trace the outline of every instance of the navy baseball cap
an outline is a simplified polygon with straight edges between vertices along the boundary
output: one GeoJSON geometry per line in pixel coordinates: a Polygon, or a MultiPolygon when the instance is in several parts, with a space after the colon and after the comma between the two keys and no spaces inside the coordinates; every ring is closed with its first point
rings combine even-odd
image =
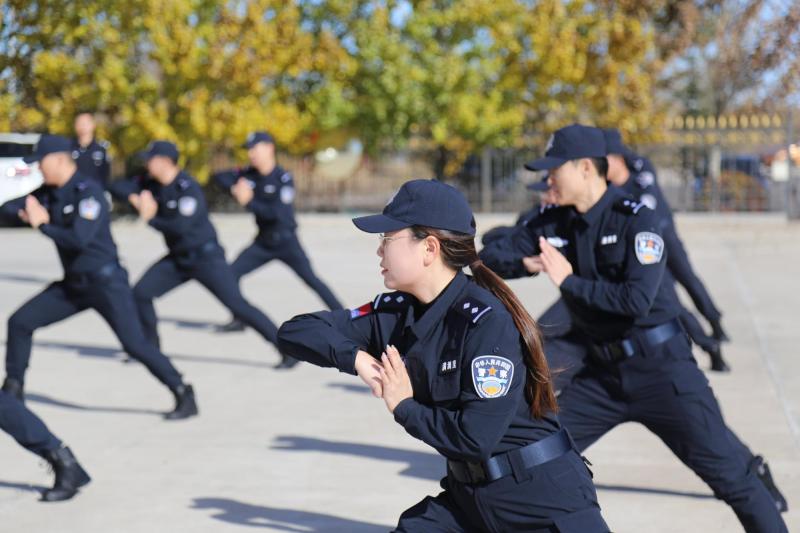
{"type": "Polygon", "coordinates": [[[354,218],[353,223],[361,230],[368,233],[384,233],[399,230],[413,226],[424,226],[466,234],[475,235],[476,227],[472,211],[464,195],[456,188],[434,179],[429,180],[419,179],[409,181],[401,186],[380,214],[354,218]]]}
{"type": "Polygon", "coordinates": [[[43,134],[38,141],[33,154],[23,157],[23,161],[27,164],[34,163],[40,161],[46,156],[52,153],[65,152],[72,152],[72,143],[65,137],[58,135],[43,134]]]}
{"type": "Polygon", "coordinates": [[[573,124],[556,131],[549,139],[544,157],[525,164],[525,168],[532,171],[549,170],[559,167],[568,161],[586,158],[604,157],[607,155],[605,139],[603,133],[599,128],[577,124],[573,124]]]}
{"type": "Polygon", "coordinates": [[[628,157],[632,155],[632,151],[624,145],[619,130],[615,128],[607,128],[602,130],[605,138],[607,155],[616,154],[628,157]]]}
{"type": "Polygon", "coordinates": [[[526,186],[527,189],[532,191],[543,192],[549,190],[548,178],[544,177],[542,180],[531,183],[526,186]]]}
{"type": "Polygon", "coordinates": [[[274,140],[273,136],[269,133],[265,131],[257,131],[249,134],[245,142],[242,146],[244,148],[249,149],[261,142],[270,143],[274,144],[274,140]]]}
{"type": "Polygon", "coordinates": [[[173,162],[177,163],[179,156],[179,152],[177,146],[171,142],[162,140],[158,140],[150,143],[147,149],[142,153],[142,157],[145,161],[149,161],[152,157],[159,156],[164,156],[170,158],[173,162]]]}

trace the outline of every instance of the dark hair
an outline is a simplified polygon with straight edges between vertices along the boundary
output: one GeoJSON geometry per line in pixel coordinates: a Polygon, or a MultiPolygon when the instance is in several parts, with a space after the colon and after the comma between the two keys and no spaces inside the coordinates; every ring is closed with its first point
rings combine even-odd
{"type": "Polygon", "coordinates": [[[538,326],[508,285],[479,259],[474,241],[474,236],[450,231],[419,226],[411,226],[411,231],[415,239],[421,240],[429,236],[437,238],[441,247],[442,257],[446,265],[459,272],[463,267],[469,266],[475,280],[480,286],[488,290],[502,302],[511,315],[524,343],[526,353],[524,359],[526,370],[525,394],[534,417],[541,418],[548,412],[557,412],[557,404],[550,371],[544,354],[541,334],[538,326]]]}
{"type": "Polygon", "coordinates": [[[609,165],[607,157],[596,157],[594,158],[590,158],[590,160],[597,171],[598,175],[601,177],[606,178],[608,173],[609,165]]]}

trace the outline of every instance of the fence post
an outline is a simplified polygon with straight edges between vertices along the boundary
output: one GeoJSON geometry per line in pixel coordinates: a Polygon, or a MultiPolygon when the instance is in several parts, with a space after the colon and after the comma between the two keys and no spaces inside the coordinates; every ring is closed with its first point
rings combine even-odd
{"type": "Polygon", "coordinates": [[[492,208],[492,149],[488,147],[482,151],[481,162],[481,201],[480,203],[482,212],[491,212],[492,208]]]}
{"type": "Polygon", "coordinates": [[[793,220],[800,219],[800,176],[796,175],[791,154],[791,148],[794,141],[794,126],[793,119],[794,111],[791,107],[788,112],[786,145],[787,165],[787,198],[786,207],[788,219],[793,220]]]}
{"type": "Polygon", "coordinates": [[[721,148],[718,144],[711,147],[709,157],[709,175],[712,181],[711,212],[717,212],[720,210],[721,202],[721,184],[720,180],[721,174],[722,155],[721,148]]]}

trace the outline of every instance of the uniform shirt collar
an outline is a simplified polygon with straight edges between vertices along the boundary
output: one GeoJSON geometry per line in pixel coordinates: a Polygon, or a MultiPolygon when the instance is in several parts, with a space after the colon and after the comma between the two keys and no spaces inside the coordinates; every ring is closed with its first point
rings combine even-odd
{"type": "MultiPolygon", "coordinates": [[[[416,339],[423,339],[427,337],[437,324],[441,322],[448,311],[453,305],[455,301],[462,293],[469,282],[469,280],[463,272],[459,271],[453,279],[436,298],[418,321],[412,323],[411,330],[416,339]]],[[[414,312],[413,306],[409,306],[408,312],[412,321],[414,312]]]]}
{"type": "Polygon", "coordinates": [[[78,178],[77,177],[78,175],[77,170],[62,187],[51,187],[50,190],[53,197],[57,199],[61,199],[65,195],[67,191],[72,189],[72,188],[77,182],[78,178]]]}
{"type": "Polygon", "coordinates": [[[616,187],[608,186],[606,191],[592,207],[585,213],[580,216],[587,225],[591,226],[597,223],[602,215],[607,209],[610,204],[618,197],[619,191],[616,187]]]}

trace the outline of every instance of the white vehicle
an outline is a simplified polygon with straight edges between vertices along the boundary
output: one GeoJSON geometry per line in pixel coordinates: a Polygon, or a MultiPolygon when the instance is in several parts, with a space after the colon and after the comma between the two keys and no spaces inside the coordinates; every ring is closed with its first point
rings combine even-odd
{"type": "Polygon", "coordinates": [[[41,186],[43,179],[37,163],[28,166],[21,158],[32,153],[36,144],[40,138],[39,134],[0,133],[0,205],[8,201],[25,195],[41,186]]]}

